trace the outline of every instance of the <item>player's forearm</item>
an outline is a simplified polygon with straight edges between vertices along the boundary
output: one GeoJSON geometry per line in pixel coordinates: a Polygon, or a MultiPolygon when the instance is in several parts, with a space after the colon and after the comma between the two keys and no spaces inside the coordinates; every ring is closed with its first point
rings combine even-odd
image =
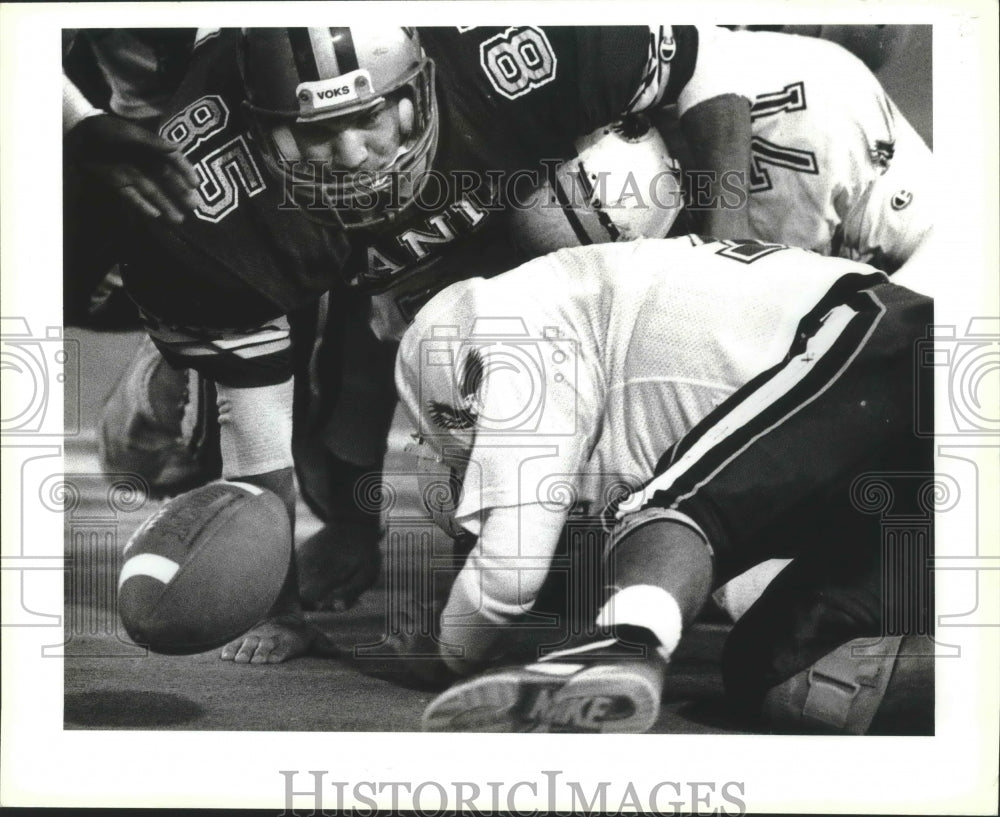
{"type": "Polygon", "coordinates": [[[718,238],[744,239],[750,235],[746,204],[751,155],[750,104],[747,98],[734,94],[725,94],[699,103],[682,115],[681,125],[685,138],[690,146],[694,162],[688,177],[693,188],[690,192],[695,209],[705,208],[705,232],[718,238]]]}
{"type": "Polygon", "coordinates": [[[67,134],[82,121],[90,116],[106,114],[106,112],[91,104],[73,82],[63,75],[62,107],[63,113],[63,136],[67,134]]]}
{"type": "Polygon", "coordinates": [[[442,657],[453,672],[464,675],[481,668],[495,651],[509,624],[533,606],[551,563],[565,520],[565,514],[536,504],[522,506],[491,509],[483,524],[479,539],[456,580],[441,618],[441,639],[444,644],[461,648],[460,658],[446,649],[442,657]]]}

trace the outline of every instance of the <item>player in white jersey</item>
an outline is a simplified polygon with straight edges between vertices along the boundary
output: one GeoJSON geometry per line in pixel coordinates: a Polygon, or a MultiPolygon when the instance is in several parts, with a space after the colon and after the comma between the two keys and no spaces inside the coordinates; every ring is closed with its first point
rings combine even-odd
{"type": "MultiPolygon", "coordinates": [[[[930,242],[933,222],[933,159],[931,151],[894,104],[871,71],[859,59],[834,42],[784,33],[740,31],[730,32],[726,39],[730,86],[753,99],[751,161],[747,206],[751,238],[788,244],[869,263],[893,275],[930,242]]],[[[518,213],[520,240],[535,253],[586,242],[567,225],[576,215],[550,207],[518,213]]],[[[726,204],[726,197],[702,200],[697,174],[687,176],[688,206],[693,212],[726,204]]],[[[614,194],[625,188],[617,176],[630,167],[600,164],[601,157],[588,157],[591,179],[604,172],[614,194]]],[[[632,179],[630,207],[654,205],[657,192],[644,178],[632,179]]],[[[670,141],[670,149],[682,167],[687,166],[684,140],[676,138],[670,141]]],[[[728,206],[742,205],[738,195],[728,198],[728,206]]]]}
{"type": "Polygon", "coordinates": [[[736,32],[730,40],[745,83],[750,83],[755,97],[752,109],[753,145],[749,208],[752,237],[783,242],[829,254],[863,260],[893,274],[906,261],[930,232],[933,221],[931,206],[934,182],[931,151],[888,96],[869,68],[838,45],[813,38],[769,32],[736,32]]]}
{"type": "MultiPolygon", "coordinates": [[[[914,436],[914,344],[931,322],[931,300],[887,282],[886,275],[868,266],[772,244],[706,241],[694,236],[563,250],[492,279],[457,283],[428,303],[400,344],[396,386],[424,444],[464,476],[450,530],[464,529],[478,538],[453,586],[434,638],[452,678],[472,674],[487,665],[505,628],[533,606],[574,501],[609,503],[620,519],[609,554],[612,590],[596,622],[610,636],[598,661],[593,644],[550,654],[542,662],[474,678],[447,690],[425,713],[425,728],[539,730],[562,727],[610,731],[643,731],[656,720],[664,664],[713,586],[767,558],[792,555],[802,576],[835,550],[846,567],[820,575],[844,587],[822,589],[804,603],[778,581],[734,630],[732,655],[760,655],[758,662],[734,658],[735,694],[760,707],[762,697],[854,638],[880,635],[882,598],[877,589],[879,526],[852,507],[847,486],[865,470],[929,470],[929,442],[914,436]],[[642,661],[621,661],[621,648],[646,647],[642,661]],[[567,721],[571,700],[591,709],[567,721]],[[846,625],[836,603],[840,598],[851,610],[846,625]],[[812,624],[833,619],[830,629],[812,624]]],[[[849,727],[867,729],[872,718],[857,714],[849,727]]],[[[812,580],[793,585],[800,597],[817,586],[812,580]]]]}

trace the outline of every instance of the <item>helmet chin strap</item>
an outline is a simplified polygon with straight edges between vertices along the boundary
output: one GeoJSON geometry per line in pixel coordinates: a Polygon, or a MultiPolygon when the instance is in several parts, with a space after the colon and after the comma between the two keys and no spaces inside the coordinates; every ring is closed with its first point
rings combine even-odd
{"type": "Polygon", "coordinates": [[[397,162],[400,158],[408,153],[414,145],[411,141],[403,144],[398,148],[389,165],[390,167],[397,162]]]}
{"type": "Polygon", "coordinates": [[[279,155],[284,159],[290,161],[297,161],[301,159],[301,154],[294,136],[289,126],[282,124],[271,129],[271,138],[278,151],[279,155]]]}

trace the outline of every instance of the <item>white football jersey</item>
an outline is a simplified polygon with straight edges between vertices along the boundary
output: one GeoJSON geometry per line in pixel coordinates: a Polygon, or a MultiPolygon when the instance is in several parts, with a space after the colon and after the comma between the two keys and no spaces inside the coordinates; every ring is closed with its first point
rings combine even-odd
{"type": "Polygon", "coordinates": [[[769,32],[731,32],[728,41],[734,74],[738,72],[740,91],[752,88],[752,161],[750,183],[749,218],[754,238],[791,244],[820,252],[864,261],[892,273],[909,257],[934,222],[931,204],[934,187],[932,153],[865,65],[841,46],[816,38],[769,32]]]}
{"type": "MultiPolygon", "coordinates": [[[[637,488],[650,479],[660,456],[736,390],[786,357],[802,320],[844,275],[861,273],[885,281],[885,275],[860,263],[773,244],[707,241],[691,236],[586,246],[558,251],[491,279],[472,279],[453,284],[428,302],[402,340],[395,373],[401,400],[421,436],[438,454],[457,462],[468,456],[454,522],[479,537],[453,587],[441,619],[443,640],[462,646],[467,662],[480,660],[490,644],[489,629],[530,608],[540,588],[571,507],[595,516],[625,488],[637,488]]],[[[452,668],[466,670],[457,658],[452,668]]]]}
{"type": "Polygon", "coordinates": [[[538,503],[566,509],[574,500],[602,505],[617,484],[646,482],[660,456],[709,412],[752,377],[784,359],[800,321],[840,277],[852,273],[875,274],[867,265],[776,245],[704,241],[695,237],[575,247],[535,260],[499,277],[458,282],[432,299],[403,338],[397,362],[397,384],[403,403],[422,436],[438,450],[472,451],[463,495],[455,516],[478,533],[477,519],[488,509],[538,503]]]}

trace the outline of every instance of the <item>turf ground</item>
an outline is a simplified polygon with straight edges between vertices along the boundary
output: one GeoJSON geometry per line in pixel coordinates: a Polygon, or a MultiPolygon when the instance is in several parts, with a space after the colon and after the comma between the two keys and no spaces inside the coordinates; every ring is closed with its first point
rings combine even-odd
{"type": "MultiPolygon", "coordinates": [[[[159,505],[154,501],[135,500],[95,534],[95,528],[78,521],[98,519],[108,506],[108,490],[114,482],[98,474],[95,442],[90,432],[66,439],[66,481],[80,497],[67,519],[65,544],[69,567],[66,581],[65,710],[65,729],[283,730],[288,731],[419,731],[421,713],[433,694],[408,688],[381,678],[381,661],[359,657],[355,647],[377,644],[384,634],[388,596],[384,578],[348,612],[316,614],[314,620],[341,647],[340,655],[303,657],[280,665],[258,666],[238,665],[220,660],[217,651],[193,656],[166,656],[147,652],[129,641],[116,614],[114,590],[123,545],[138,525],[159,505]]],[[[723,710],[718,658],[727,627],[721,624],[698,624],[674,659],[656,732],[711,733],[741,731],[723,710]]],[[[71,334],[82,344],[81,415],[93,417],[118,375],[118,347],[129,348],[136,336],[77,332],[71,334]]],[[[317,529],[318,521],[300,504],[298,537],[303,538],[317,529]]],[[[415,507],[415,499],[402,484],[400,505],[415,507]]],[[[544,642],[558,640],[561,630],[544,631],[544,642]]],[[[413,577],[396,573],[389,580],[404,583],[413,577]]],[[[406,465],[397,453],[391,465],[406,465]]],[[[406,534],[397,524],[395,534],[406,534]]]]}

